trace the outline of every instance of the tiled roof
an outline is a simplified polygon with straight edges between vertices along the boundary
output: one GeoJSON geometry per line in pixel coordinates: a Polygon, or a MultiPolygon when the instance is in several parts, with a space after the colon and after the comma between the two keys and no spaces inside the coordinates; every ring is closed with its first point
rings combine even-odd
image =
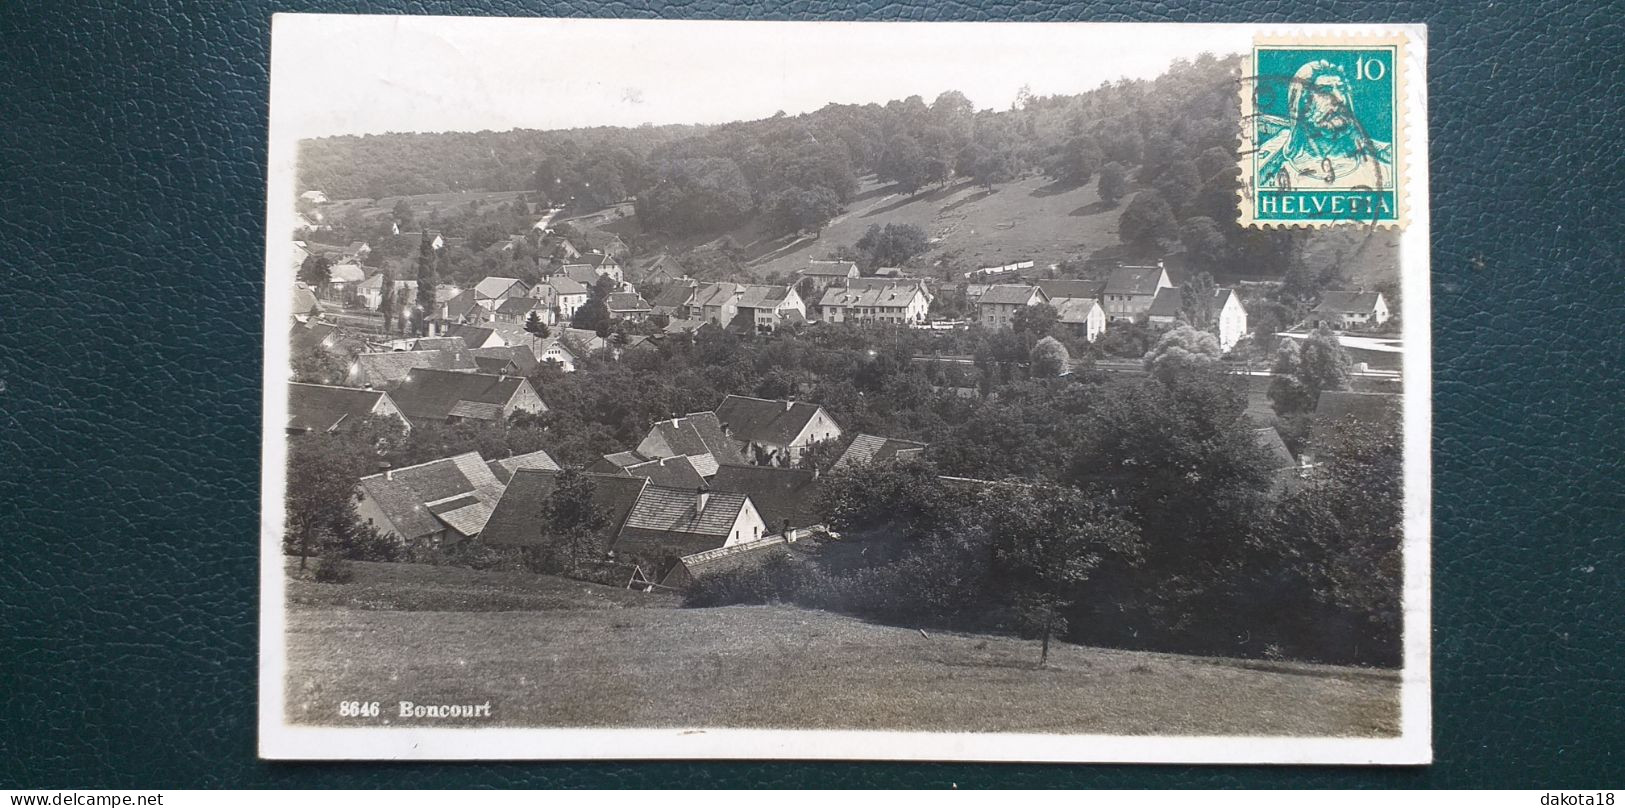
{"type": "Polygon", "coordinates": [[[856,269],[856,265],[852,262],[838,261],[811,261],[809,266],[798,271],[799,275],[818,277],[848,277],[852,271],[856,269]]]}
{"type": "Polygon", "coordinates": [[[314,293],[307,288],[295,288],[293,292],[293,312],[297,315],[307,314],[320,309],[317,299],[314,293]]]}
{"type": "Polygon", "coordinates": [[[612,312],[647,312],[651,310],[650,304],[641,297],[637,292],[618,292],[609,294],[605,301],[607,308],[612,312]]]}
{"type": "Polygon", "coordinates": [[[1321,295],[1321,300],[1314,311],[1336,313],[1348,312],[1371,313],[1375,308],[1380,294],[1376,292],[1342,291],[1324,291],[1321,295]]]}
{"type": "Polygon", "coordinates": [[[695,511],[700,495],[693,489],[670,488],[651,484],[645,487],[627,516],[623,534],[639,531],[726,537],[748,499],[744,493],[715,491],[710,492],[703,510],[695,511]]]}
{"type": "Polygon", "coordinates": [[[452,496],[443,501],[426,503],[426,507],[442,522],[465,537],[477,536],[483,528],[492,512],[491,504],[481,501],[474,494],[452,496]]]}
{"type": "Polygon", "coordinates": [[[622,473],[644,478],[657,485],[676,488],[692,489],[705,484],[705,480],[688,456],[679,455],[674,457],[650,459],[644,462],[628,465],[621,468],[622,473]]]}
{"type": "Polygon", "coordinates": [[[380,387],[401,383],[415,369],[431,369],[447,371],[464,370],[474,370],[477,366],[473,354],[466,350],[425,350],[364,353],[357,356],[350,378],[352,384],[380,387]]]}
{"type": "Polygon", "coordinates": [[[588,287],[565,275],[553,275],[548,277],[547,282],[555,291],[559,295],[581,295],[588,293],[588,287]]]}
{"type": "MultiPolygon", "coordinates": [[[[480,538],[483,544],[518,546],[541,544],[543,538],[543,515],[548,497],[553,493],[559,471],[539,468],[522,468],[515,471],[500,499],[496,504],[480,538]]],[[[612,540],[621,530],[628,512],[632,509],[647,481],[640,477],[584,473],[594,483],[593,504],[609,523],[601,535],[612,540]]]]}
{"type": "Polygon", "coordinates": [[[673,310],[687,305],[695,296],[697,285],[693,282],[676,281],[663,288],[653,301],[653,306],[673,310]]]}
{"type": "Polygon", "coordinates": [[[716,414],[711,412],[702,412],[675,419],[655,423],[651,428],[673,453],[688,456],[702,476],[714,474],[721,463],[744,463],[744,459],[734,442],[726,437],[716,414]]]}
{"type": "Polygon", "coordinates": [[[461,337],[449,336],[447,337],[431,337],[419,338],[412,343],[412,350],[416,351],[429,350],[466,350],[468,346],[461,337]]]}
{"type": "Polygon", "coordinates": [[[1080,325],[1085,324],[1091,311],[1100,308],[1099,302],[1092,298],[1056,297],[1049,301],[1057,313],[1059,322],[1070,325],[1080,325]]]}
{"type": "Polygon", "coordinates": [[[469,413],[466,417],[486,418],[490,411],[469,409],[476,404],[494,405],[500,411],[527,382],[521,377],[492,375],[418,368],[410,371],[405,379],[391,394],[396,405],[409,420],[444,420],[459,411],[469,413]]]}
{"type": "Polygon", "coordinates": [[[446,416],[467,419],[494,421],[501,419],[503,412],[503,406],[499,404],[465,400],[458,400],[450,409],[446,416]]]}
{"type": "Polygon", "coordinates": [[[781,285],[750,284],[744,287],[744,293],[737,304],[742,308],[775,308],[783,304],[790,293],[790,287],[781,285]]]}
{"type": "Polygon", "coordinates": [[[346,424],[353,424],[369,417],[385,395],[384,391],[301,383],[295,382],[290,385],[287,429],[311,432],[324,432],[346,424]]]}
{"type": "Polygon", "coordinates": [[[1054,280],[1040,280],[1035,284],[1051,298],[1099,298],[1103,293],[1107,282],[1096,280],[1058,279],[1054,280]]]}
{"type": "Polygon", "coordinates": [[[1215,290],[1215,311],[1222,310],[1232,296],[1236,296],[1239,304],[1240,300],[1233,289],[1225,288],[1219,288],[1215,290]]]}
{"type": "Polygon", "coordinates": [[[544,450],[538,450],[533,452],[511,456],[507,458],[488,462],[488,466],[495,477],[505,485],[518,469],[539,469],[557,471],[561,468],[554,458],[544,450]]]}
{"type": "Polygon", "coordinates": [[[322,350],[337,354],[346,353],[346,341],[335,326],[324,323],[316,323],[304,324],[296,323],[292,325],[290,334],[292,354],[297,356],[315,350],[322,350]]]}
{"type": "Polygon", "coordinates": [[[795,469],[749,466],[728,465],[720,468],[711,480],[711,490],[736,492],[748,495],[764,521],[768,533],[778,532],[787,518],[792,527],[804,527],[822,522],[818,507],[821,484],[817,473],[809,469],[795,469]]]}
{"type": "Polygon", "coordinates": [[[736,439],[774,446],[786,446],[798,436],[814,418],[820,408],[812,403],[760,399],[729,394],[716,409],[716,419],[730,430],[736,439]]]}
{"type": "Polygon", "coordinates": [[[1161,267],[1121,266],[1113,270],[1103,293],[1119,295],[1153,295],[1159,287],[1159,282],[1164,271],[1161,267]]]}
{"type": "Polygon", "coordinates": [[[821,307],[849,306],[905,308],[912,304],[916,298],[924,293],[919,285],[908,281],[889,281],[882,284],[872,284],[863,286],[833,287],[826,290],[820,302],[821,307]]]}
{"type": "Polygon", "coordinates": [[[366,277],[365,269],[355,264],[342,263],[329,266],[329,283],[357,283],[363,281],[366,277]]]}
{"type": "Polygon", "coordinates": [[[600,276],[591,264],[568,264],[563,267],[563,276],[586,287],[592,287],[596,284],[600,276]]]}
{"type": "Polygon", "coordinates": [[[472,350],[479,370],[487,373],[529,375],[540,364],[528,345],[514,345],[506,347],[492,347],[472,350]]]}
{"type": "Polygon", "coordinates": [[[501,485],[476,451],[365,477],[357,485],[371,497],[390,520],[408,539],[441,530],[441,523],[429,507],[429,503],[440,503],[459,496],[470,496],[475,500],[490,505],[501,495],[501,485]]]}
{"type": "Polygon", "coordinates": [[[625,475],[627,467],[646,462],[651,460],[634,451],[627,451],[607,454],[589,466],[586,470],[591,472],[621,475],[625,475]]]}
{"type": "Polygon", "coordinates": [[[860,463],[882,462],[922,450],[928,445],[923,443],[866,434],[858,434],[830,468],[837,469],[860,463]]]}
{"type": "Polygon", "coordinates": [[[1147,316],[1158,317],[1176,317],[1180,314],[1183,304],[1183,295],[1180,289],[1175,287],[1162,287],[1157,292],[1147,312],[1147,316]]]}
{"type": "Polygon", "coordinates": [[[738,284],[730,282],[715,282],[699,287],[696,293],[691,305],[706,306],[715,306],[727,304],[742,292],[743,288],[738,284]]]}
{"type": "Polygon", "coordinates": [[[674,316],[662,330],[667,334],[676,334],[693,332],[707,323],[699,318],[675,318],[674,316]]]}
{"type": "Polygon", "coordinates": [[[695,579],[723,572],[736,570],[762,563],[773,557],[788,556],[792,553],[792,545],[781,537],[745,542],[725,547],[706,550],[681,557],[679,564],[674,566],[660,582],[664,586],[685,585],[695,579]],[[689,581],[682,581],[685,572],[689,581]]]}
{"type": "Polygon", "coordinates": [[[508,315],[524,315],[535,309],[544,308],[545,304],[539,299],[527,297],[513,297],[504,299],[499,303],[493,311],[497,313],[508,315]]]}
{"type": "Polygon", "coordinates": [[[479,281],[473,288],[477,296],[488,299],[504,297],[515,284],[523,285],[518,279],[506,277],[486,277],[479,281]]]}
{"type": "Polygon", "coordinates": [[[1002,284],[989,287],[975,302],[981,304],[1027,305],[1036,292],[1041,301],[1047,298],[1040,288],[1032,286],[1002,284]]]}

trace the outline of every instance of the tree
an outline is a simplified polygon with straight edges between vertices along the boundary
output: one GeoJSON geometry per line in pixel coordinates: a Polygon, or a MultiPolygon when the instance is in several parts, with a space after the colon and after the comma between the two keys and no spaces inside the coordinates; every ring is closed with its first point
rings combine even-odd
{"type": "Polygon", "coordinates": [[[1185,320],[1197,329],[1205,331],[1212,329],[1214,325],[1217,287],[1211,275],[1206,272],[1200,272],[1190,278],[1181,289],[1181,313],[1185,320]]]}
{"type": "Polygon", "coordinates": [[[524,327],[526,331],[539,339],[547,339],[550,335],[550,329],[540,316],[539,312],[531,311],[528,316],[524,327]]]}
{"type": "Polygon", "coordinates": [[[1198,330],[1187,324],[1181,324],[1162,335],[1155,345],[1144,357],[1144,367],[1152,376],[1165,383],[1172,384],[1178,377],[1194,372],[1222,368],[1222,351],[1217,340],[1212,334],[1198,330]]]}
{"type": "Polygon", "coordinates": [[[1098,197],[1108,206],[1115,207],[1127,191],[1127,172],[1122,164],[1115,162],[1110,162],[1101,168],[1098,183],[1098,197]]]}
{"type": "Polygon", "coordinates": [[[1047,303],[1041,303],[1024,307],[1016,311],[1011,321],[1011,328],[1015,333],[1030,334],[1036,337],[1044,337],[1052,334],[1058,319],[1058,313],[1054,307],[1047,303]]]}
{"type": "Polygon", "coordinates": [[[568,468],[556,475],[553,489],[545,499],[539,521],[551,558],[541,560],[544,568],[560,569],[567,574],[579,577],[589,572],[595,562],[602,558],[606,550],[603,534],[610,522],[595,503],[596,484],[592,478],[579,470],[568,468]]]}
{"type": "Polygon", "coordinates": [[[930,180],[932,172],[925,153],[917,140],[904,134],[895,136],[888,144],[881,156],[877,169],[878,177],[895,182],[902,191],[912,196],[930,180]]]}
{"type": "Polygon", "coordinates": [[[811,230],[821,235],[822,230],[841,211],[841,204],[835,192],[823,187],[815,187],[810,189],[791,188],[776,195],[770,200],[767,209],[776,230],[785,233],[792,233],[811,230]]]}
{"type": "Polygon", "coordinates": [[[302,263],[297,273],[297,280],[309,286],[314,288],[326,285],[330,280],[330,271],[331,262],[326,256],[313,254],[306,257],[302,263]]]}
{"type": "Polygon", "coordinates": [[[294,381],[314,384],[333,385],[341,384],[348,373],[348,362],[339,356],[319,347],[293,356],[291,361],[294,381]]]}
{"type": "Polygon", "coordinates": [[[1291,339],[1281,340],[1272,370],[1273,378],[1268,394],[1275,412],[1284,417],[1310,412],[1315,409],[1321,392],[1328,390],[1349,390],[1349,372],[1351,361],[1335,333],[1322,326],[1301,342],[1291,339]]]}
{"type": "Polygon", "coordinates": [[[929,240],[923,229],[916,225],[889,223],[883,226],[872,224],[855,244],[856,250],[869,257],[869,267],[901,266],[910,258],[926,251],[929,247],[929,240]]]}
{"type": "Polygon", "coordinates": [[[285,545],[296,550],[300,557],[300,569],[304,569],[311,554],[322,550],[325,537],[347,536],[354,527],[355,517],[353,491],[366,457],[358,455],[347,442],[329,439],[327,435],[313,435],[289,441],[289,459],[287,469],[285,545]]]}
{"type": "Polygon", "coordinates": [[[417,303],[414,313],[417,333],[427,336],[428,330],[428,319],[434,312],[436,305],[435,292],[439,282],[438,267],[438,255],[429,232],[425,230],[420,240],[417,282],[417,303]]]}
{"type": "Polygon", "coordinates": [[[1171,209],[1160,193],[1153,189],[1139,192],[1121,215],[1119,226],[1120,237],[1124,243],[1147,249],[1160,249],[1163,243],[1175,239],[1178,231],[1177,222],[1171,209]]]}
{"type": "Polygon", "coordinates": [[[994,510],[987,522],[992,541],[995,572],[1014,596],[1024,623],[1041,638],[1040,667],[1046,665],[1052,636],[1068,629],[1061,614],[1077,597],[1078,589],[1105,559],[1130,559],[1138,554],[1139,530],[1106,501],[1068,486],[1038,485],[1012,489],[992,501],[994,510]]]}
{"type": "Polygon", "coordinates": [[[1058,376],[1070,367],[1070,356],[1064,345],[1052,336],[1045,336],[1035,344],[1030,356],[1030,371],[1035,377],[1048,378],[1058,376]]]}
{"type": "Polygon", "coordinates": [[[1179,238],[1194,266],[1200,271],[1210,273],[1224,270],[1230,263],[1234,255],[1229,243],[1213,219],[1203,216],[1195,216],[1182,221],[1179,228],[1179,238]]]}
{"type": "Polygon", "coordinates": [[[383,319],[383,330],[386,335],[390,332],[390,325],[397,305],[396,296],[396,283],[393,269],[385,269],[380,284],[380,295],[378,309],[383,319]]]}
{"type": "Polygon", "coordinates": [[[1201,180],[1194,165],[1187,160],[1178,160],[1167,167],[1157,178],[1154,185],[1167,203],[1176,211],[1184,211],[1194,201],[1201,186],[1201,180]]]}
{"type": "Polygon", "coordinates": [[[394,205],[392,211],[392,218],[398,230],[402,232],[406,232],[415,229],[416,222],[412,207],[406,199],[400,199],[394,205]]]}

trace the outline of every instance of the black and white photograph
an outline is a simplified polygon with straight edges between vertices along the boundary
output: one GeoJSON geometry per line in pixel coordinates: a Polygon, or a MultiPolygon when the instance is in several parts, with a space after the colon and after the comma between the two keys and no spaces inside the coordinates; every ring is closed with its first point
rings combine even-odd
{"type": "Polygon", "coordinates": [[[273,22],[265,323],[260,755],[272,759],[745,758],[1400,764],[1429,762],[1429,336],[1426,37],[1421,26],[661,21],[278,15],[273,22]],[[1403,217],[1361,218],[1367,176],[1403,217]],[[1264,190],[1253,186],[1259,148],[1289,154],[1264,190]]]}

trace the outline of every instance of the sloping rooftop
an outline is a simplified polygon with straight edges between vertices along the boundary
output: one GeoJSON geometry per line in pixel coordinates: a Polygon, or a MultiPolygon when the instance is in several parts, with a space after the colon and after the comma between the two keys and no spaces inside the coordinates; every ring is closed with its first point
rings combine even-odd
{"type": "Polygon", "coordinates": [[[1099,298],[1104,291],[1107,281],[1095,280],[1067,279],[1038,280],[1035,284],[1051,298],[1099,298]]]}
{"type": "Polygon", "coordinates": [[[1041,300],[1048,300],[1041,289],[1033,286],[1001,284],[990,287],[975,301],[980,304],[1026,305],[1036,292],[1041,300]]]}
{"type": "Polygon", "coordinates": [[[1324,291],[1321,295],[1321,299],[1314,311],[1331,313],[1354,312],[1369,314],[1375,309],[1380,294],[1376,292],[1344,291],[1324,291]]]}
{"type": "Polygon", "coordinates": [[[1159,287],[1164,271],[1162,267],[1154,266],[1121,266],[1113,270],[1105,286],[1104,293],[1116,295],[1153,295],[1159,287]]]}
{"type": "Polygon", "coordinates": [[[475,370],[477,366],[473,353],[466,350],[423,350],[368,353],[357,355],[349,380],[353,384],[380,387],[393,385],[404,381],[414,369],[430,369],[444,371],[475,370]]]}
{"type": "Polygon", "coordinates": [[[925,449],[927,444],[919,442],[866,434],[860,434],[855,437],[842,454],[831,466],[832,470],[860,463],[881,462],[917,454],[925,449]]]}
{"type": "Polygon", "coordinates": [[[711,481],[711,490],[745,493],[761,515],[769,533],[778,532],[788,518],[791,527],[804,527],[822,522],[818,507],[821,484],[817,473],[809,469],[797,469],[731,465],[721,467],[711,481]]]}
{"type": "Polygon", "coordinates": [[[476,411],[473,406],[481,404],[497,407],[497,414],[527,382],[522,377],[414,368],[391,394],[396,405],[409,420],[444,420],[461,411],[460,417],[487,418],[489,409],[476,411]]]}
{"type": "Polygon", "coordinates": [[[622,534],[639,532],[670,533],[727,537],[748,497],[743,493],[716,491],[709,492],[703,509],[697,509],[700,496],[694,489],[670,488],[651,484],[644,487],[627,517],[622,534]]]}
{"type": "Polygon", "coordinates": [[[368,417],[386,394],[382,391],[292,382],[289,387],[289,405],[287,429],[306,432],[324,432],[349,424],[354,424],[368,417]]]}
{"type": "Polygon", "coordinates": [[[552,456],[543,449],[528,453],[515,455],[503,459],[490,461],[487,464],[495,478],[505,484],[509,481],[515,471],[522,468],[558,471],[561,467],[552,456]]]}
{"type": "Polygon", "coordinates": [[[568,264],[563,267],[562,276],[579,284],[586,289],[596,285],[600,275],[592,265],[583,263],[568,264]]]}
{"type": "Polygon", "coordinates": [[[729,394],[715,410],[716,420],[725,425],[736,439],[774,446],[786,446],[802,432],[820,410],[819,406],[812,403],[762,399],[729,394]]]}
{"type": "Polygon", "coordinates": [[[790,293],[790,287],[781,285],[750,284],[744,287],[744,293],[737,304],[742,308],[775,308],[783,304],[790,293]]]}
{"type": "Polygon", "coordinates": [[[517,284],[523,289],[523,284],[516,278],[494,276],[481,279],[472,289],[478,297],[487,299],[503,297],[517,284]]]}
{"type": "Polygon", "coordinates": [[[745,460],[734,442],[724,434],[718,415],[713,412],[693,413],[681,418],[658,422],[651,426],[651,432],[657,435],[673,453],[688,456],[702,476],[709,476],[716,473],[718,466],[725,463],[744,464],[745,460]]]}
{"type": "Polygon", "coordinates": [[[525,345],[514,345],[505,347],[494,347],[475,349],[471,351],[475,357],[476,365],[481,372],[500,375],[505,373],[509,374],[528,375],[536,369],[539,362],[529,346],[525,345]]]}
{"type": "Polygon", "coordinates": [[[847,277],[856,270],[856,263],[844,261],[811,261],[808,266],[798,271],[797,274],[815,277],[847,277]]]}
{"type": "Polygon", "coordinates": [[[822,307],[848,306],[905,308],[913,303],[916,298],[924,293],[918,284],[905,281],[889,281],[884,283],[844,287],[832,287],[826,290],[820,301],[822,307]]]}
{"type": "Polygon", "coordinates": [[[461,337],[451,336],[431,337],[419,338],[412,343],[412,350],[416,351],[429,350],[449,350],[453,351],[466,350],[468,346],[461,337]]]}
{"type": "Polygon", "coordinates": [[[359,283],[366,278],[365,270],[358,265],[346,263],[332,264],[329,268],[329,283],[359,283]]]}
{"type": "Polygon", "coordinates": [[[659,292],[652,305],[657,308],[672,310],[685,306],[695,296],[697,285],[691,282],[674,281],[659,292]]]}
{"type": "Polygon", "coordinates": [[[1057,313],[1059,322],[1069,325],[1081,325],[1086,324],[1091,311],[1100,308],[1099,304],[1094,298],[1056,297],[1050,300],[1050,304],[1054,307],[1057,313]]]}
{"type": "Polygon", "coordinates": [[[297,315],[302,315],[321,310],[318,301],[314,293],[307,288],[296,287],[293,292],[293,312],[297,315]]]}
{"type": "MultiPolygon", "coordinates": [[[[548,498],[554,490],[560,471],[537,468],[521,468],[514,471],[500,500],[496,504],[480,537],[482,544],[507,546],[522,546],[543,544],[545,525],[544,513],[548,498]]],[[[617,535],[647,481],[638,477],[583,473],[594,484],[593,501],[595,509],[604,516],[608,524],[601,535],[610,540],[617,535]]]]}
{"type": "Polygon", "coordinates": [[[675,457],[653,459],[621,467],[622,473],[645,478],[654,484],[674,488],[693,489],[707,483],[688,456],[680,455],[675,457]]]}
{"type": "Polygon", "coordinates": [[[650,304],[639,294],[635,292],[616,292],[608,295],[605,300],[606,307],[612,312],[647,312],[651,310],[650,304]]]}
{"type": "Polygon", "coordinates": [[[1158,317],[1177,317],[1181,312],[1183,305],[1183,295],[1180,289],[1173,287],[1163,287],[1158,290],[1151,305],[1147,311],[1147,316],[1158,317]]]}
{"type": "MultiPolygon", "coordinates": [[[[370,496],[395,526],[408,538],[438,532],[443,524],[430,507],[430,502],[445,505],[460,497],[470,497],[472,501],[492,505],[502,493],[502,486],[476,451],[369,476],[358,481],[358,486],[370,496]]],[[[458,530],[468,536],[469,521],[464,517],[458,530]]],[[[449,512],[473,503],[465,502],[458,506],[441,508],[449,512]]]]}
{"type": "Polygon", "coordinates": [[[716,282],[706,284],[698,288],[691,304],[702,306],[714,306],[727,304],[742,292],[742,286],[731,282],[716,282]]]}
{"type": "Polygon", "coordinates": [[[582,295],[588,292],[587,286],[565,275],[553,275],[548,277],[546,282],[552,287],[558,295],[582,295]]]}

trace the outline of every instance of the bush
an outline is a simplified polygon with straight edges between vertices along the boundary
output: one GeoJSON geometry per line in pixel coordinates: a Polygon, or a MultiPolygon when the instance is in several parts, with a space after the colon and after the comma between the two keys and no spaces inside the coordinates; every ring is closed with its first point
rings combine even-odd
{"type": "Polygon", "coordinates": [[[314,570],[314,578],[317,582],[324,583],[343,584],[351,582],[354,577],[353,563],[340,555],[325,555],[318,560],[314,570]]]}

